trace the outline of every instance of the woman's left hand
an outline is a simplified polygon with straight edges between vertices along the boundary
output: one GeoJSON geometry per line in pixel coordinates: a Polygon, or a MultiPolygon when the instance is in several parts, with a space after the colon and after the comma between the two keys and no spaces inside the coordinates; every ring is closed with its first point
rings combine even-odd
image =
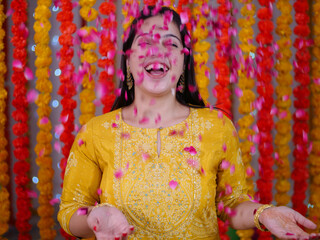
{"type": "Polygon", "coordinates": [[[260,214],[259,218],[259,222],[263,224],[272,234],[281,239],[297,239],[301,240],[310,239],[320,239],[320,233],[314,233],[310,234],[306,232],[298,226],[298,224],[309,229],[316,229],[316,224],[306,218],[299,213],[289,208],[284,206],[278,207],[272,207],[265,210],[260,214]]]}

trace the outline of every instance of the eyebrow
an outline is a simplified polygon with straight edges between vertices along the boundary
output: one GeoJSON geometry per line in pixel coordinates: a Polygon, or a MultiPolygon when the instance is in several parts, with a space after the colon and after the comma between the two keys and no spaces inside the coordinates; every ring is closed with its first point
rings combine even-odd
{"type": "MultiPolygon", "coordinates": [[[[176,36],[177,35],[171,34],[167,34],[162,37],[164,38],[174,37],[175,38],[182,44],[182,43],[181,39],[176,36]]],[[[143,34],[139,34],[134,41],[135,41],[140,37],[142,37],[146,35],[149,35],[149,33],[141,33],[143,34]]]]}

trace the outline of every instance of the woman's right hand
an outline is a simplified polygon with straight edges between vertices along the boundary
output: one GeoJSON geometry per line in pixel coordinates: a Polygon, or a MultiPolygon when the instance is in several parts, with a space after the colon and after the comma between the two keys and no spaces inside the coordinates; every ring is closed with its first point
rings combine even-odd
{"type": "Polygon", "coordinates": [[[93,209],[88,215],[87,220],[88,225],[93,231],[95,235],[97,240],[126,240],[128,235],[132,234],[134,230],[134,227],[128,223],[127,219],[121,211],[114,207],[106,206],[101,206],[93,209]]]}

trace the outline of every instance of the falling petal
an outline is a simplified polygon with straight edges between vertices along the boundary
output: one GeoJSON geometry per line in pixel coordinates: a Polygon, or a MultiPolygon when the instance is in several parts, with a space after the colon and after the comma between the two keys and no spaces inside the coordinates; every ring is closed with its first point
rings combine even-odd
{"type": "Polygon", "coordinates": [[[120,95],[121,97],[121,88],[117,88],[116,90],[115,88],[115,95],[119,97],[120,95]]]}
{"type": "Polygon", "coordinates": [[[115,128],[119,127],[118,126],[118,124],[116,123],[112,123],[112,127],[115,128]]]}
{"type": "Polygon", "coordinates": [[[52,199],[48,202],[52,205],[59,204],[60,203],[60,199],[54,198],[56,199],[52,199]]]}
{"type": "Polygon", "coordinates": [[[116,121],[119,121],[120,117],[120,115],[118,114],[116,114],[116,121]]]}
{"type": "Polygon", "coordinates": [[[201,167],[201,174],[204,175],[205,175],[205,169],[204,171],[203,167],[201,167]]]}
{"type": "Polygon", "coordinates": [[[182,12],[180,13],[181,23],[184,24],[185,24],[189,22],[189,20],[188,13],[186,12],[182,12]]]}
{"type": "Polygon", "coordinates": [[[97,190],[97,194],[100,195],[102,194],[102,189],[98,188],[97,190]]]}
{"type": "Polygon", "coordinates": [[[60,142],[56,141],[54,144],[54,148],[59,154],[61,151],[61,146],[60,142]]]}
{"type": "Polygon", "coordinates": [[[255,154],[256,150],[255,146],[253,144],[250,148],[250,152],[252,155],[255,154]]]}
{"type": "Polygon", "coordinates": [[[36,101],[38,97],[38,95],[39,95],[37,91],[33,89],[32,88],[29,92],[28,90],[27,97],[27,101],[28,103],[32,103],[36,101]]]}
{"type": "Polygon", "coordinates": [[[45,150],[44,148],[40,150],[39,153],[39,157],[40,157],[44,156],[45,150]]]}
{"type": "Polygon", "coordinates": [[[116,179],[119,179],[123,177],[123,175],[124,175],[122,170],[121,169],[117,170],[114,174],[116,179]]]}
{"type": "Polygon", "coordinates": [[[278,111],[278,109],[274,107],[274,109],[273,107],[270,111],[270,113],[272,116],[275,115],[278,111]]]}
{"type": "Polygon", "coordinates": [[[218,110],[218,118],[221,118],[219,119],[223,118],[223,114],[222,111],[218,110]]]}
{"type": "Polygon", "coordinates": [[[301,109],[297,109],[295,113],[296,117],[299,118],[304,117],[306,114],[305,110],[301,109]]]}
{"type": "Polygon", "coordinates": [[[148,160],[150,157],[151,156],[147,153],[142,153],[142,159],[144,162],[148,160]]]}
{"type": "Polygon", "coordinates": [[[69,115],[63,115],[65,116],[60,116],[59,122],[60,121],[62,123],[66,123],[68,120],[69,115]]]}
{"type": "Polygon", "coordinates": [[[288,236],[293,236],[295,234],[287,232],[285,235],[288,236]]]}
{"type": "Polygon", "coordinates": [[[78,142],[78,146],[80,146],[84,144],[84,141],[81,139],[79,139],[78,142]]]}
{"type": "Polygon", "coordinates": [[[21,69],[23,68],[22,62],[19,60],[15,60],[17,59],[13,60],[12,65],[14,68],[21,69]]]}
{"type": "Polygon", "coordinates": [[[224,210],[224,204],[221,200],[218,204],[218,211],[220,212],[224,210]]]}
{"type": "Polygon", "coordinates": [[[161,116],[159,113],[155,119],[155,123],[157,124],[161,122],[161,116]]]}
{"type": "Polygon", "coordinates": [[[320,85],[320,78],[317,78],[313,80],[314,82],[314,84],[319,85],[320,85]]]}
{"type": "Polygon", "coordinates": [[[200,133],[198,137],[200,142],[201,140],[202,142],[202,135],[200,133]]]}
{"type": "Polygon", "coordinates": [[[196,149],[192,146],[188,147],[185,147],[184,150],[185,151],[189,152],[192,156],[196,155],[197,153],[196,149]]]}
{"type": "Polygon", "coordinates": [[[193,168],[198,169],[199,169],[200,165],[198,160],[196,159],[187,159],[187,164],[193,168]]]}
{"type": "Polygon", "coordinates": [[[227,148],[226,143],[224,143],[222,147],[223,151],[226,152],[227,148]]]}
{"type": "Polygon", "coordinates": [[[246,169],[246,173],[248,177],[250,177],[254,176],[254,172],[252,168],[250,167],[249,167],[246,169]]]}
{"type": "Polygon", "coordinates": [[[27,190],[28,197],[31,198],[37,198],[38,197],[36,192],[31,190],[27,190]]]}
{"type": "Polygon", "coordinates": [[[235,165],[232,165],[230,168],[230,174],[233,175],[235,171],[235,165]]]}
{"type": "Polygon", "coordinates": [[[133,114],[136,118],[137,115],[137,111],[138,113],[137,108],[138,107],[134,107],[134,108],[133,112],[134,110],[133,114]]]}
{"type": "Polygon", "coordinates": [[[282,97],[282,101],[287,101],[289,99],[289,95],[285,95],[282,97]]]}
{"type": "Polygon", "coordinates": [[[232,187],[228,184],[226,184],[225,187],[226,188],[225,193],[226,195],[230,195],[232,192],[232,187]]]}
{"type": "Polygon", "coordinates": [[[64,130],[64,126],[61,124],[59,124],[55,126],[55,132],[59,137],[61,134],[64,130]]]}
{"type": "Polygon", "coordinates": [[[145,117],[143,117],[143,118],[139,120],[139,124],[145,124],[149,123],[149,118],[145,117]]]}
{"type": "Polygon", "coordinates": [[[303,129],[302,134],[303,140],[306,144],[308,141],[308,133],[306,133],[303,129]]]}
{"type": "Polygon", "coordinates": [[[286,118],[287,116],[287,112],[285,111],[281,111],[279,114],[279,118],[282,119],[286,118]]]}
{"type": "Polygon", "coordinates": [[[121,133],[121,138],[126,139],[130,139],[130,134],[128,133],[121,133]]]}
{"type": "Polygon", "coordinates": [[[42,117],[39,121],[39,122],[42,126],[42,124],[47,124],[49,121],[48,117],[42,117]]]}
{"type": "Polygon", "coordinates": [[[169,182],[169,186],[172,190],[176,189],[177,185],[178,187],[178,182],[174,180],[172,180],[169,182]]]}
{"type": "Polygon", "coordinates": [[[125,78],[122,70],[120,69],[117,70],[117,75],[116,73],[117,77],[120,77],[118,78],[122,81],[124,81],[125,78]]]}
{"type": "Polygon", "coordinates": [[[222,160],[220,167],[221,165],[221,169],[225,170],[225,169],[229,168],[230,164],[231,163],[225,160],[222,160]]]}
{"type": "Polygon", "coordinates": [[[88,213],[88,208],[84,207],[80,208],[77,210],[77,215],[80,215],[78,216],[83,215],[87,215],[88,213]]]}
{"type": "Polygon", "coordinates": [[[30,68],[26,67],[24,73],[25,78],[28,80],[32,80],[34,77],[33,73],[30,68]]]}
{"type": "Polygon", "coordinates": [[[14,12],[12,8],[11,9],[10,7],[6,13],[6,17],[10,17],[13,13],[14,12]]]}

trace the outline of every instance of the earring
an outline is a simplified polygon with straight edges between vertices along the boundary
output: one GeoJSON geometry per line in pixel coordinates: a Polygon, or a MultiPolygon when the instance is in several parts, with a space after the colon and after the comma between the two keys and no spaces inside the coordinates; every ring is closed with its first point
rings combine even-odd
{"type": "Polygon", "coordinates": [[[179,81],[178,82],[178,86],[177,88],[180,93],[183,93],[185,89],[185,79],[184,72],[180,77],[179,81]]]}
{"type": "Polygon", "coordinates": [[[131,89],[133,86],[133,77],[130,71],[130,67],[128,65],[127,70],[127,82],[128,90],[132,90],[131,89]]]}

